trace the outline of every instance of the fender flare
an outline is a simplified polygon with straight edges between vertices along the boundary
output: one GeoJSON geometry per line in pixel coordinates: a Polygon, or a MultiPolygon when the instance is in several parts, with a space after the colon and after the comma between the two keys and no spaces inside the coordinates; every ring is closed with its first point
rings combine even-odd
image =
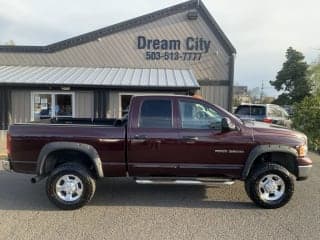
{"type": "Polygon", "coordinates": [[[252,167],[255,160],[261,155],[265,153],[274,152],[279,152],[286,153],[290,154],[296,158],[298,157],[298,155],[297,151],[293,148],[288,146],[282,145],[259,145],[252,149],[245,163],[244,168],[242,172],[242,179],[246,179],[252,167]]]}
{"type": "Polygon", "coordinates": [[[87,144],[74,142],[67,142],[60,141],[56,142],[51,142],[45,145],[41,150],[38,156],[37,161],[37,169],[36,171],[38,176],[44,176],[44,168],[47,158],[52,152],[60,150],[72,150],[84,153],[85,154],[89,157],[94,165],[98,177],[100,178],[104,177],[101,160],[97,151],[93,146],[87,144]]]}

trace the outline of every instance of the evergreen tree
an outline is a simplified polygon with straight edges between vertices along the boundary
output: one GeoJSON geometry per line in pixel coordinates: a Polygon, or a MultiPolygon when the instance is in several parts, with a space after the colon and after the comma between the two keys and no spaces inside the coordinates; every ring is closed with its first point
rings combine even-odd
{"type": "Polygon", "coordinates": [[[286,60],[283,64],[282,69],[277,73],[276,80],[270,82],[271,85],[274,86],[277,91],[283,91],[275,101],[275,103],[282,104],[282,105],[287,104],[292,104],[296,102],[301,102],[305,97],[310,95],[311,89],[311,85],[307,78],[307,74],[308,64],[304,60],[304,55],[300,52],[297,51],[291,47],[289,47],[286,52],[286,60]]]}

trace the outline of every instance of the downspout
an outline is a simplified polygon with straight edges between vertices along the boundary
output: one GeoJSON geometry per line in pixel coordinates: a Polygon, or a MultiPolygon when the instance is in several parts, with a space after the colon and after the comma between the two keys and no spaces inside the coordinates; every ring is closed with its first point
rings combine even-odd
{"type": "Polygon", "coordinates": [[[228,111],[231,112],[232,112],[233,100],[233,96],[234,78],[234,65],[236,53],[232,53],[231,57],[230,55],[229,66],[229,88],[228,97],[229,101],[228,106],[228,111]]]}

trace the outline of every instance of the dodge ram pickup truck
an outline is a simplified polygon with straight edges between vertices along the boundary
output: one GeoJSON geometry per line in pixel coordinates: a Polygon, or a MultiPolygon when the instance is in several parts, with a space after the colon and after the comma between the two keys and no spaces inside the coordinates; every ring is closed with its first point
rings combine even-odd
{"type": "Polygon", "coordinates": [[[34,183],[46,178],[46,192],[48,197],[57,207],[68,210],[79,208],[88,203],[93,197],[97,180],[104,177],[129,177],[141,184],[230,184],[237,180],[245,181],[245,190],[254,203],[264,208],[277,208],[287,204],[293,195],[295,180],[303,180],[307,178],[312,167],[312,161],[307,155],[307,138],[304,134],[291,130],[261,123],[245,123],[222,108],[200,99],[187,96],[169,95],[151,95],[132,97],[127,117],[112,121],[89,121],[73,119],[62,121],[58,120],[47,124],[41,123],[15,124],[10,126],[7,136],[7,144],[8,158],[2,161],[4,169],[22,173],[35,174],[30,180],[34,183]]]}

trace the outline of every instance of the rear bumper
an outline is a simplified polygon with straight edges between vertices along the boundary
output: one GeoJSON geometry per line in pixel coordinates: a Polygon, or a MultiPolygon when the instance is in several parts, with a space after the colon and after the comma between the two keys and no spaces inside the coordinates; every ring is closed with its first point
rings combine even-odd
{"type": "Polygon", "coordinates": [[[5,158],[1,160],[1,162],[3,170],[7,171],[11,171],[12,169],[11,164],[8,158],[5,158]]]}

